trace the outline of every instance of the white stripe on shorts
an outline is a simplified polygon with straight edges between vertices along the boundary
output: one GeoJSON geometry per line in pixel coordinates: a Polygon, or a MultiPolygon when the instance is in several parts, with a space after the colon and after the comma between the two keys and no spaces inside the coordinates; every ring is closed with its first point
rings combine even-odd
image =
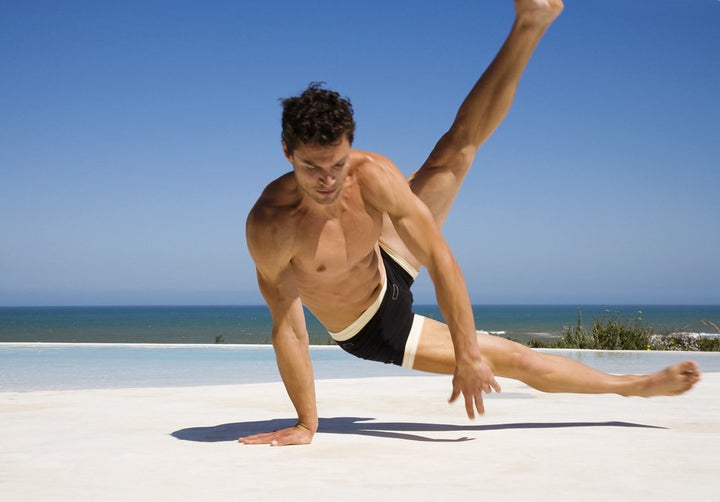
{"type": "Polygon", "coordinates": [[[406,342],[402,364],[402,367],[413,369],[413,366],[425,318],[419,314],[414,314],[413,322],[406,342]]]}

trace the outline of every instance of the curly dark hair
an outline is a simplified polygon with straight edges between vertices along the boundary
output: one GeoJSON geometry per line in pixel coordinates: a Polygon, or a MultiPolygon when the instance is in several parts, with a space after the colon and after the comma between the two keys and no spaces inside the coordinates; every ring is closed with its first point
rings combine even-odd
{"type": "Polygon", "coordinates": [[[337,92],[322,88],[323,82],[312,82],[300,96],[282,99],[283,110],[282,119],[282,139],[291,154],[299,143],[327,146],[336,143],[345,135],[351,145],[354,139],[355,123],[353,117],[353,109],[349,99],[341,97],[337,92]]]}

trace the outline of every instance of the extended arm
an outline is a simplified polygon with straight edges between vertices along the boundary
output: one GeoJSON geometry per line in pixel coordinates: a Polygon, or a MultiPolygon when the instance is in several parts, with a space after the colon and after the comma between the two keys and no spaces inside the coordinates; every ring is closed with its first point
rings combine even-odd
{"type": "Polygon", "coordinates": [[[456,365],[453,381],[453,389],[450,401],[456,400],[461,393],[464,397],[466,412],[470,418],[474,418],[474,410],[484,414],[482,392],[500,391],[500,387],[490,369],[481,357],[470,300],[463,275],[444,238],[436,226],[429,211],[424,204],[409,191],[408,200],[399,213],[391,216],[394,225],[402,239],[414,255],[426,266],[434,285],[438,304],[449,329],[452,338],[456,365]]]}
{"type": "Polygon", "coordinates": [[[388,160],[378,155],[369,153],[367,167],[360,170],[366,200],[375,207],[388,215],[397,234],[414,258],[422,265],[426,266],[434,283],[437,301],[451,334],[455,356],[456,368],[451,401],[463,393],[468,416],[473,417],[475,407],[480,413],[484,411],[482,401],[482,391],[500,390],[489,368],[483,361],[478,347],[476,331],[470,300],[462,273],[447,244],[436,224],[429,209],[410,189],[400,171],[388,160]]]}
{"type": "Polygon", "coordinates": [[[318,419],[312,363],[309,354],[309,340],[302,306],[289,261],[281,250],[287,250],[286,246],[272,246],[272,240],[268,234],[268,225],[255,225],[251,214],[248,224],[248,246],[256,264],[258,281],[261,292],[270,310],[273,322],[272,341],[280,374],[288,394],[296,410],[299,422],[291,428],[239,438],[243,444],[269,444],[279,446],[290,444],[306,444],[311,442],[318,425],[318,419]]]}

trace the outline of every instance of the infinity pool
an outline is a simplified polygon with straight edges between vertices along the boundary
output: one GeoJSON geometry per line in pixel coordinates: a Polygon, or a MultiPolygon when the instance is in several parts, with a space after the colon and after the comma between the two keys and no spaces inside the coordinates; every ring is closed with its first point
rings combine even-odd
{"type": "MultiPolygon", "coordinates": [[[[162,345],[104,344],[0,344],[0,391],[15,391],[147,387],[175,387],[280,381],[271,345],[162,345]]],[[[569,356],[593,367],[612,373],[646,373],[683,360],[692,359],[699,363],[703,371],[720,371],[720,353],[646,352],[554,350],[553,353],[569,356]]],[[[335,346],[317,346],[310,349],[316,378],[320,379],[423,375],[403,368],[355,359],[335,346]]]]}

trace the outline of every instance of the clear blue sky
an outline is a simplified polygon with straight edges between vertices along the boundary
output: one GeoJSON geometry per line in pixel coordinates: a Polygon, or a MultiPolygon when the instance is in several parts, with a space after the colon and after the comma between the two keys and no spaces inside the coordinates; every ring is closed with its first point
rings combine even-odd
{"type": "MultiPolygon", "coordinates": [[[[419,165],[448,126],[462,98],[492,58],[508,32],[514,13],[511,1],[264,1],[0,1],[0,305],[179,304],[261,303],[244,237],[245,216],[266,183],[290,169],[279,149],[280,98],[296,94],[311,81],[324,81],[353,100],[358,126],[355,146],[389,155],[407,174],[419,165]]],[[[473,303],[720,303],[720,3],[716,0],[567,0],[565,11],[542,41],[524,76],[512,111],[480,152],[444,231],[465,273],[473,303]]],[[[426,275],[417,286],[416,299],[430,303],[435,299],[426,275]]]]}

